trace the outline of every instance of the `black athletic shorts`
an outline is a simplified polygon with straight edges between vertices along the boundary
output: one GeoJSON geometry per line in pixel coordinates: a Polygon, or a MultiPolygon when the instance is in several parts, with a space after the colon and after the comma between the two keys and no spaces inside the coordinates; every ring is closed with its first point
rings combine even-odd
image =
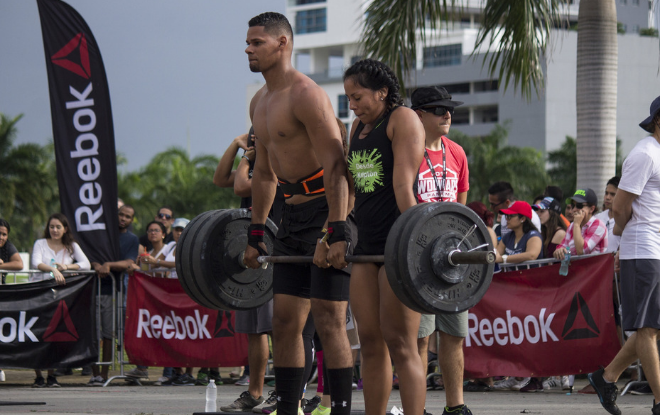
{"type": "MultiPolygon", "coordinates": [[[[334,301],[349,301],[349,280],[350,274],[344,270],[338,270],[332,267],[326,269],[318,267],[312,264],[274,264],[273,275],[273,293],[290,295],[305,298],[315,298],[334,301]]],[[[279,256],[314,256],[317,240],[328,216],[328,205],[325,197],[320,197],[307,202],[295,205],[285,204],[282,209],[282,217],[274,247],[273,256],[279,256]]]]}

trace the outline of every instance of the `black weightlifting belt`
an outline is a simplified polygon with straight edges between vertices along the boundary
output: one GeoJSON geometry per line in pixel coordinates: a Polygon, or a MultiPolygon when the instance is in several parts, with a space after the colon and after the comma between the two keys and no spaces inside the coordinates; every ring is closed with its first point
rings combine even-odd
{"type": "Polygon", "coordinates": [[[295,183],[291,183],[283,179],[278,178],[278,183],[285,199],[291,198],[295,195],[301,195],[310,196],[321,195],[325,193],[323,178],[324,169],[320,168],[307,177],[302,179],[295,183]]]}

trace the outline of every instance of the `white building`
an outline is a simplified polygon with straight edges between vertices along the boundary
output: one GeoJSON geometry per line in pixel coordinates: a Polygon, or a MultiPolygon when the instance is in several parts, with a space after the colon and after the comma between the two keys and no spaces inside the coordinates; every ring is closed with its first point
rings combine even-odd
{"type": "MultiPolygon", "coordinates": [[[[438,36],[430,36],[426,45],[419,45],[417,67],[407,88],[432,85],[444,86],[457,99],[466,103],[454,113],[453,127],[471,136],[480,136],[489,133],[496,124],[510,120],[509,144],[534,147],[544,152],[558,148],[567,135],[576,137],[576,65],[577,31],[555,29],[550,52],[544,67],[546,75],[545,88],[540,97],[534,96],[529,103],[510,87],[504,94],[495,77],[488,76],[487,69],[482,69],[482,54],[470,59],[475,44],[483,1],[475,0],[463,0],[464,8],[459,21],[441,31],[438,36]]],[[[354,117],[348,106],[341,79],[344,70],[360,57],[358,43],[365,6],[363,0],[286,0],[287,4],[286,13],[294,29],[294,65],[313,79],[326,90],[332,100],[336,115],[349,125],[354,117]]],[[[660,94],[659,53],[658,38],[641,36],[636,32],[649,26],[649,0],[616,0],[618,20],[627,33],[618,36],[618,60],[617,135],[623,142],[624,155],[644,134],[637,124],[648,115],[650,102],[660,94]]],[[[570,22],[577,22],[579,1],[575,0],[566,13],[570,22]]],[[[250,85],[247,91],[248,97],[252,96],[261,85],[250,85]]]]}

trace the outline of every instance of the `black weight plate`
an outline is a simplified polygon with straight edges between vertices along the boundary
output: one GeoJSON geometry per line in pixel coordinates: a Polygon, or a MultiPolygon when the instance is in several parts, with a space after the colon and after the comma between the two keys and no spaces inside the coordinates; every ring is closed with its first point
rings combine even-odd
{"type": "MultiPolygon", "coordinates": [[[[240,266],[238,258],[247,245],[247,229],[251,221],[251,212],[247,209],[234,209],[203,228],[197,237],[201,243],[196,242],[193,248],[193,273],[204,277],[198,281],[199,288],[220,307],[233,310],[245,310],[252,309],[264,304],[272,298],[272,264],[265,269],[247,269],[240,266]]],[[[268,252],[273,252],[273,244],[277,230],[273,222],[268,219],[264,237],[268,252]]]]}
{"type": "Polygon", "coordinates": [[[207,293],[200,289],[198,282],[203,276],[194,274],[192,263],[193,258],[192,256],[193,248],[201,229],[206,226],[208,221],[212,221],[227,213],[229,210],[216,210],[202,213],[193,219],[185,228],[177,243],[176,260],[177,275],[185,292],[197,303],[208,308],[219,309],[214,301],[208,298],[207,293]]]}
{"type": "Polygon", "coordinates": [[[403,280],[400,276],[405,265],[405,255],[401,255],[400,243],[403,238],[404,231],[408,229],[407,224],[418,215],[418,211],[424,208],[424,204],[418,204],[410,208],[397,218],[388,235],[385,248],[385,265],[388,281],[394,292],[402,303],[412,310],[422,313],[427,313],[427,311],[421,308],[408,293],[403,280]]]}
{"type": "MultiPolygon", "coordinates": [[[[460,251],[467,251],[472,248],[484,244],[488,244],[487,250],[493,250],[491,238],[483,221],[470,209],[458,203],[443,202],[423,204],[428,206],[415,211],[415,219],[410,221],[402,236],[399,246],[399,257],[405,255],[399,278],[403,280],[402,284],[417,305],[429,313],[456,313],[464,311],[472,307],[482,298],[491,282],[494,264],[463,264],[458,267],[463,277],[459,283],[451,283],[434,272],[433,266],[439,264],[433,260],[434,245],[438,240],[449,248],[451,244],[457,244],[476,223],[477,228],[460,246],[460,251]]],[[[445,270],[446,273],[454,270],[445,270]]]]}

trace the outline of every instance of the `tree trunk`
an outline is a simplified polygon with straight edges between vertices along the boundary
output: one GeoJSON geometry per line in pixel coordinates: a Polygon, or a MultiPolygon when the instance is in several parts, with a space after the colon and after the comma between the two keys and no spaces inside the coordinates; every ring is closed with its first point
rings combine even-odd
{"type": "Polygon", "coordinates": [[[602,199],[603,191],[608,180],[615,175],[617,96],[617,77],[618,57],[617,20],[615,0],[581,0],[579,5],[577,59],[577,87],[576,94],[577,116],[577,188],[591,188],[602,199]]]}

